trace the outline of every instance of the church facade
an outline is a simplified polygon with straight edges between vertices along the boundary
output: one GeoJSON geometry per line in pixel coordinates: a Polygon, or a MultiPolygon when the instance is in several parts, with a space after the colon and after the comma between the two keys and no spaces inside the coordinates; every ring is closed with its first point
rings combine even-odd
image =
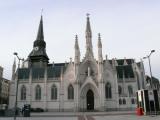
{"type": "Polygon", "coordinates": [[[144,74],[144,70],[143,63],[141,62],[136,63],[134,59],[117,59],[113,58],[113,59],[104,58],[103,59],[101,37],[98,33],[98,42],[97,46],[98,52],[98,60],[94,56],[92,44],[92,34],[89,15],[87,16],[86,31],[85,30],[86,48],[86,52],[84,58],[80,60],[80,51],[78,41],[78,37],[76,34],[74,50],[75,54],[73,61],[71,58],[69,62],[59,63],[55,63],[49,64],[49,58],[46,52],[46,42],[44,41],[43,28],[43,21],[41,16],[37,37],[33,44],[33,49],[26,60],[20,68],[16,72],[16,64],[14,61],[12,73],[13,71],[12,79],[10,87],[9,108],[13,108],[15,104],[16,86],[18,81],[18,92],[17,103],[18,107],[22,108],[26,104],[30,104],[32,108],[41,108],[47,111],[107,111],[111,110],[132,109],[136,107],[136,92],[137,90],[145,87],[144,74]]]}

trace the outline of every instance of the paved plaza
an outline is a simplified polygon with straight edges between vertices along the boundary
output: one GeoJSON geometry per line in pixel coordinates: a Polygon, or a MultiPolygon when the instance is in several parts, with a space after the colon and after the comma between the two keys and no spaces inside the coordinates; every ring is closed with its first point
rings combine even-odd
{"type": "MultiPolygon", "coordinates": [[[[160,120],[160,115],[156,116],[155,115],[153,116],[138,116],[133,112],[77,112],[73,113],[69,112],[46,112],[42,113],[33,113],[32,112],[31,117],[17,117],[17,120],[160,120]]],[[[0,117],[0,120],[13,120],[13,117],[0,117]]]]}
{"type": "MultiPolygon", "coordinates": [[[[28,117],[30,118],[24,117],[26,118],[22,117],[17,117],[17,120],[160,120],[160,116],[144,116],[128,115],[118,115],[116,116],[110,115],[106,116],[83,116],[67,117],[62,116],[64,117],[28,117]]],[[[0,120],[13,120],[13,117],[0,117],[0,120]]]]}

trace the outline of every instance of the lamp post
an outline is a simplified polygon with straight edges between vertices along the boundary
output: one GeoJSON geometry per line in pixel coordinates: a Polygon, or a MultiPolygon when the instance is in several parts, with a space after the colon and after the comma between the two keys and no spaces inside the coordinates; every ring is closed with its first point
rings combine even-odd
{"type": "Polygon", "coordinates": [[[151,66],[150,57],[153,52],[155,52],[155,50],[151,50],[150,54],[145,57],[142,58],[144,59],[148,59],[149,63],[150,75],[151,79],[150,84],[151,84],[151,88],[153,88],[153,84],[152,73],[151,66]]]}
{"type": "MultiPolygon", "coordinates": [[[[18,84],[19,80],[18,82],[18,76],[17,76],[16,89],[16,96],[15,105],[15,109],[14,113],[15,111],[14,116],[14,120],[16,120],[16,112],[17,106],[17,102],[18,88],[18,84]]],[[[17,70],[19,71],[17,71],[19,75],[20,62],[20,61],[24,61],[25,60],[19,57],[17,52],[14,52],[14,54],[18,59],[18,69],[17,70]]]]}

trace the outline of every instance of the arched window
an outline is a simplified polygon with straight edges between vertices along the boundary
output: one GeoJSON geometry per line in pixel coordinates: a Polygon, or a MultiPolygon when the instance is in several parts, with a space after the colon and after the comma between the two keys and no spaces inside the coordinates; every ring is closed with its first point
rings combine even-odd
{"type": "Polygon", "coordinates": [[[119,99],[119,105],[122,105],[122,101],[123,100],[119,99]]]}
{"type": "Polygon", "coordinates": [[[123,104],[126,104],[126,100],[124,98],[123,100],[123,104]]]}
{"type": "Polygon", "coordinates": [[[52,85],[51,90],[51,98],[52,100],[56,100],[57,98],[57,89],[56,85],[52,85]]]}
{"type": "Polygon", "coordinates": [[[128,88],[129,96],[132,96],[133,94],[133,90],[132,86],[129,85],[128,88]]]}
{"type": "Polygon", "coordinates": [[[135,104],[135,101],[133,97],[131,100],[131,104],[135,104]]]}
{"type": "Polygon", "coordinates": [[[112,98],[111,85],[110,83],[106,83],[105,88],[105,93],[106,99],[111,98],[112,98]]]}
{"type": "Polygon", "coordinates": [[[122,88],[119,84],[118,88],[118,92],[120,96],[122,93],[122,88]]]}
{"type": "Polygon", "coordinates": [[[23,85],[21,88],[21,100],[26,100],[26,87],[23,85]]]}
{"type": "Polygon", "coordinates": [[[74,99],[74,89],[72,85],[70,84],[68,87],[68,97],[69,101],[70,99],[74,99]]]}
{"type": "Polygon", "coordinates": [[[41,89],[40,85],[37,85],[35,89],[35,100],[41,100],[41,89]]]}

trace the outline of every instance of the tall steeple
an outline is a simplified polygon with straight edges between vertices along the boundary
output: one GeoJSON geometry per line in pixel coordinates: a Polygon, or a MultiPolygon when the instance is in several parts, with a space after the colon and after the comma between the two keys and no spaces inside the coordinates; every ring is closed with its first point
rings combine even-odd
{"type": "Polygon", "coordinates": [[[39,27],[37,36],[37,40],[44,40],[43,25],[43,19],[41,14],[41,17],[39,27]]]}
{"type": "Polygon", "coordinates": [[[43,26],[43,18],[41,14],[41,17],[38,30],[36,41],[34,43],[34,47],[40,46],[38,47],[44,47],[45,49],[46,45],[46,44],[44,40],[43,26]]]}
{"type": "Polygon", "coordinates": [[[32,52],[29,54],[30,66],[32,66],[41,67],[46,66],[49,61],[49,59],[46,52],[46,42],[44,40],[43,25],[43,18],[41,14],[41,16],[39,26],[37,36],[35,42],[34,40],[33,48],[32,52]]]}
{"type": "Polygon", "coordinates": [[[86,38],[91,38],[92,37],[92,33],[90,24],[90,20],[89,15],[91,15],[87,13],[87,18],[86,31],[86,38]]]}
{"type": "Polygon", "coordinates": [[[85,34],[86,38],[86,58],[88,56],[92,56],[93,58],[92,44],[92,33],[91,29],[90,22],[89,14],[87,14],[87,18],[86,31],[85,30],[86,34],[85,32],[86,36],[85,34]]]}

